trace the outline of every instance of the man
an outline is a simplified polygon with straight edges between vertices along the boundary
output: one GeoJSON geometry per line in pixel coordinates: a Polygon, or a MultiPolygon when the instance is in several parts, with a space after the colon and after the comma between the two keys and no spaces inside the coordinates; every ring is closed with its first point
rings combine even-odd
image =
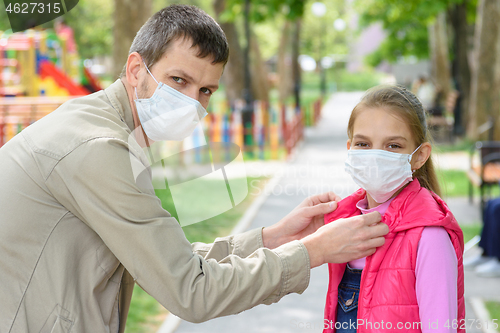
{"type": "Polygon", "coordinates": [[[170,135],[178,139],[187,134],[167,121],[150,119],[154,123],[146,126],[147,111],[142,103],[152,107],[166,102],[162,94],[184,97],[186,103],[199,103],[205,108],[217,87],[228,55],[228,47],[223,32],[213,19],[195,7],[175,5],[157,12],[141,29],[134,40],[122,77],[103,91],[67,102],[57,110],[26,129],[0,149],[0,300],[0,332],[123,332],[133,287],[136,282],[170,311],[184,319],[195,322],[240,312],[262,303],[271,304],[291,292],[302,293],[308,285],[310,269],[327,262],[343,262],[371,254],[383,244],[388,228],[375,213],[323,226],[323,215],[335,209],[338,197],[329,193],[310,198],[273,226],[215,240],[213,244],[188,243],[178,223],[161,205],[153,190],[142,189],[136,183],[132,169],[147,162],[141,147],[170,135]],[[137,127],[137,141],[127,139],[137,127]],[[161,132],[162,127],[173,130],[161,132]]]}

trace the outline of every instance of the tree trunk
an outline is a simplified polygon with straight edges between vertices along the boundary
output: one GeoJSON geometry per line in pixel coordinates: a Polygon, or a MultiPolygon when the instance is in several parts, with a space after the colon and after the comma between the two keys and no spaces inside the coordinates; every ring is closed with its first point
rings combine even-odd
{"type": "Polygon", "coordinates": [[[437,16],[434,24],[429,27],[430,46],[432,63],[432,72],[433,80],[437,90],[442,91],[443,100],[438,102],[444,104],[446,97],[450,91],[450,69],[449,62],[448,43],[446,31],[446,14],[442,13],[437,16]]]}
{"type": "Polygon", "coordinates": [[[293,88],[296,106],[299,110],[301,106],[300,94],[301,86],[301,70],[298,58],[300,54],[300,35],[301,23],[300,19],[296,19],[294,23],[294,30],[292,40],[292,64],[293,88]]]}
{"type": "Polygon", "coordinates": [[[114,16],[114,22],[113,35],[114,39],[113,48],[113,66],[112,73],[114,77],[118,77],[127,60],[130,47],[137,32],[152,14],[152,0],[146,0],[138,1],[130,0],[114,0],[115,7],[114,16]]]}
{"type": "Polygon", "coordinates": [[[284,24],[279,47],[278,52],[277,66],[278,78],[278,83],[279,101],[281,105],[285,104],[288,97],[291,93],[293,89],[293,81],[291,67],[289,62],[290,58],[288,50],[289,48],[288,46],[290,42],[290,21],[286,20],[284,24]]]}
{"type": "Polygon", "coordinates": [[[251,54],[251,72],[253,73],[251,82],[252,84],[252,90],[254,99],[261,101],[269,102],[269,89],[268,70],[266,64],[262,58],[256,35],[252,33],[250,50],[251,54]]]}
{"type": "Polygon", "coordinates": [[[500,84],[498,77],[499,68],[500,30],[500,2],[497,0],[480,0],[476,19],[475,38],[475,48],[474,52],[476,67],[472,74],[470,101],[470,118],[468,130],[468,136],[473,139],[488,139],[488,132],[480,134],[477,128],[491,119],[496,122],[495,127],[496,131],[494,138],[500,141],[500,120],[500,96],[499,92],[500,84]]]}
{"type": "Polygon", "coordinates": [[[469,65],[468,53],[469,51],[467,17],[467,6],[465,1],[464,3],[454,5],[449,12],[449,16],[454,33],[453,40],[454,57],[452,65],[452,74],[455,84],[455,88],[459,94],[455,105],[454,116],[455,121],[454,132],[455,135],[461,135],[465,134],[466,124],[468,123],[469,115],[470,88],[471,84],[471,73],[469,65]]]}
{"type": "Polygon", "coordinates": [[[225,0],[215,0],[213,6],[216,18],[224,32],[228,41],[230,57],[228,62],[225,67],[222,79],[225,88],[226,98],[231,102],[237,99],[241,99],[244,86],[244,65],[242,48],[239,43],[239,37],[234,22],[220,22],[220,14],[225,10],[225,0]]]}

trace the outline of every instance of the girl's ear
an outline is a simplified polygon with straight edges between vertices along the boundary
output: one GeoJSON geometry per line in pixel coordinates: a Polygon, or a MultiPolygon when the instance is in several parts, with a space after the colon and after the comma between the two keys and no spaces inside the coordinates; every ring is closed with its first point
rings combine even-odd
{"type": "Polygon", "coordinates": [[[432,145],[428,142],[424,142],[416,153],[413,156],[411,162],[412,170],[416,170],[421,168],[429,158],[432,150],[432,145]]]}
{"type": "Polygon", "coordinates": [[[350,150],[351,145],[351,141],[349,138],[347,141],[347,150],[350,150]]]}

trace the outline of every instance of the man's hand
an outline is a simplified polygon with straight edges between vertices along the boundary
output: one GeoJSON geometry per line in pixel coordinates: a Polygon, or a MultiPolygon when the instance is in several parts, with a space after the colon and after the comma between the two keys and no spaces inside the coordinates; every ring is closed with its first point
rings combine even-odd
{"type": "Polygon", "coordinates": [[[381,219],[379,212],[373,212],[368,214],[337,220],[321,227],[314,233],[306,237],[302,241],[308,251],[310,259],[311,268],[327,263],[341,263],[368,256],[374,253],[377,247],[382,246],[385,242],[384,236],[389,232],[388,226],[383,223],[379,223],[381,219]]]}
{"type": "Polygon", "coordinates": [[[332,192],[328,192],[322,194],[310,197],[306,199],[279,222],[271,227],[267,227],[263,229],[263,242],[265,247],[272,249],[290,241],[301,239],[315,232],[319,228],[324,225],[324,215],[333,211],[337,208],[337,202],[341,198],[332,192]]]}

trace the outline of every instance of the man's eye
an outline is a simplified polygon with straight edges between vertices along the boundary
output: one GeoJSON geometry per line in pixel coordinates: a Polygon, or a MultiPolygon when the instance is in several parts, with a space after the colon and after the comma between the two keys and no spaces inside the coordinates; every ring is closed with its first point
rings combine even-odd
{"type": "Polygon", "coordinates": [[[206,88],[201,88],[200,91],[204,94],[211,95],[212,93],[212,91],[210,89],[206,88]]]}
{"type": "Polygon", "coordinates": [[[184,80],[182,78],[178,77],[172,77],[173,80],[178,83],[184,83],[184,80]]]}

